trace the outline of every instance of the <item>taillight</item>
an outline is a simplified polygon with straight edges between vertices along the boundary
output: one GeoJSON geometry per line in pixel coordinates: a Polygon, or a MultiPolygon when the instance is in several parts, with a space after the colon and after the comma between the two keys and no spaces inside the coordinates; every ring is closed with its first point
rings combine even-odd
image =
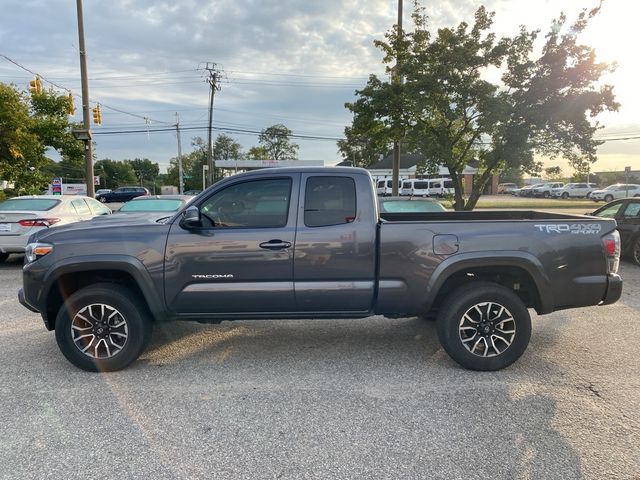
{"type": "Polygon", "coordinates": [[[602,240],[605,253],[607,261],[607,273],[617,273],[619,267],[620,257],[620,237],[617,229],[611,233],[605,236],[602,240]]]}
{"type": "Polygon", "coordinates": [[[26,227],[48,227],[52,225],[61,221],[61,218],[36,218],[34,219],[25,219],[18,221],[19,225],[26,227]]]}

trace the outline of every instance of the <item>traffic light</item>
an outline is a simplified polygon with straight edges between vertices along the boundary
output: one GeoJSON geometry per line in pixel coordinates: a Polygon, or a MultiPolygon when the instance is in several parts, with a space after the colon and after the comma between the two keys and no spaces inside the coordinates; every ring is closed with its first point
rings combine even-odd
{"type": "Polygon", "coordinates": [[[41,94],[43,90],[42,87],[42,83],[38,75],[37,77],[33,80],[29,82],[29,89],[31,94],[33,95],[37,95],[41,94]]]}
{"type": "Polygon", "coordinates": [[[93,115],[93,120],[95,124],[101,124],[102,122],[101,112],[100,105],[98,104],[92,109],[93,115]]]}
{"type": "Polygon", "coordinates": [[[67,98],[67,104],[66,108],[67,114],[71,116],[75,115],[76,110],[73,99],[73,95],[70,91],[67,98]]]}

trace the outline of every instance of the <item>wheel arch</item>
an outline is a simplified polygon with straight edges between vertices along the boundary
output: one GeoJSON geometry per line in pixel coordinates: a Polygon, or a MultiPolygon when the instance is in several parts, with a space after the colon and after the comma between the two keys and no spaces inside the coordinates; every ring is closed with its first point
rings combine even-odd
{"type": "Polygon", "coordinates": [[[56,315],[66,298],[82,288],[99,283],[111,283],[121,285],[127,288],[139,297],[152,319],[157,320],[163,319],[164,305],[163,297],[156,292],[150,275],[142,263],[134,257],[120,256],[117,260],[113,258],[74,258],[54,266],[48,271],[43,280],[44,287],[42,291],[45,308],[42,314],[45,324],[49,330],[54,330],[56,315]]]}
{"type": "Polygon", "coordinates": [[[452,291],[461,286],[477,281],[489,282],[504,286],[515,292],[527,307],[533,308],[540,314],[550,313],[555,309],[550,281],[545,274],[542,266],[536,258],[526,252],[492,252],[480,257],[468,255],[451,257],[440,265],[433,274],[429,282],[425,304],[425,311],[436,310],[443,301],[452,291]]]}

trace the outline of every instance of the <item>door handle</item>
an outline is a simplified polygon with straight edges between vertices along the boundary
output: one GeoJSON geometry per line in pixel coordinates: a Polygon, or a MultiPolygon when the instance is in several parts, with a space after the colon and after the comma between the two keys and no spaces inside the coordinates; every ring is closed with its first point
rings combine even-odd
{"type": "Polygon", "coordinates": [[[262,248],[272,250],[279,250],[287,248],[290,248],[292,244],[289,242],[283,241],[278,239],[274,239],[267,242],[260,243],[259,246],[262,248]]]}

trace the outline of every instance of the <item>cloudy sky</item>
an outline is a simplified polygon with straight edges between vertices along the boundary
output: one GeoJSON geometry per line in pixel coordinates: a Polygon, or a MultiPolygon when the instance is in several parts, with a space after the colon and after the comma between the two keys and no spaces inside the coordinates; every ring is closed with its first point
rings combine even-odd
{"type": "MultiPolygon", "coordinates": [[[[341,161],[334,142],[351,119],[343,104],[353,99],[354,89],[363,86],[369,73],[382,74],[381,55],[372,45],[396,20],[397,0],[322,0],[176,0],[169,2],[154,0],[84,0],[84,10],[92,102],[102,103],[103,125],[92,127],[98,133],[144,130],[140,133],[96,135],[98,158],[120,159],[146,156],[164,167],[177,152],[175,132],[144,132],[174,126],[178,111],[183,127],[183,149],[188,151],[191,136],[206,136],[208,90],[203,69],[207,62],[215,62],[222,71],[220,91],[216,93],[214,125],[227,131],[247,149],[258,142],[254,132],[276,123],[284,123],[297,134],[324,137],[320,139],[298,140],[300,160],[323,160],[327,165],[341,161]]],[[[75,93],[80,93],[77,26],[75,2],[68,0],[3,0],[0,28],[0,53],[75,93]]],[[[633,1],[605,0],[602,13],[587,31],[584,40],[595,46],[600,60],[617,61],[620,67],[604,80],[613,85],[622,107],[620,112],[600,116],[607,128],[597,135],[605,139],[640,135],[640,98],[638,91],[637,25],[640,9],[633,1]]],[[[496,12],[495,29],[499,34],[514,35],[521,24],[546,31],[561,7],[572,19],[581,8],[594,6],[597,0],[536,0],[445,0],[424,2],[434,27],[454,25],[463,20],[470,21],[476,8],[482,4],[496,12]]],[[[601,147],[594,171],[624,168],[627,164],[640,170],[640,139],[610,141],[601,147]]],[[[0,81],[26,88],[32,75],[0,57],[0,81]]],[[[406,19],[413,2],[405,1],[406,19]]],[[[563,164],[560,160],[547,165],[563,164]]]]}

